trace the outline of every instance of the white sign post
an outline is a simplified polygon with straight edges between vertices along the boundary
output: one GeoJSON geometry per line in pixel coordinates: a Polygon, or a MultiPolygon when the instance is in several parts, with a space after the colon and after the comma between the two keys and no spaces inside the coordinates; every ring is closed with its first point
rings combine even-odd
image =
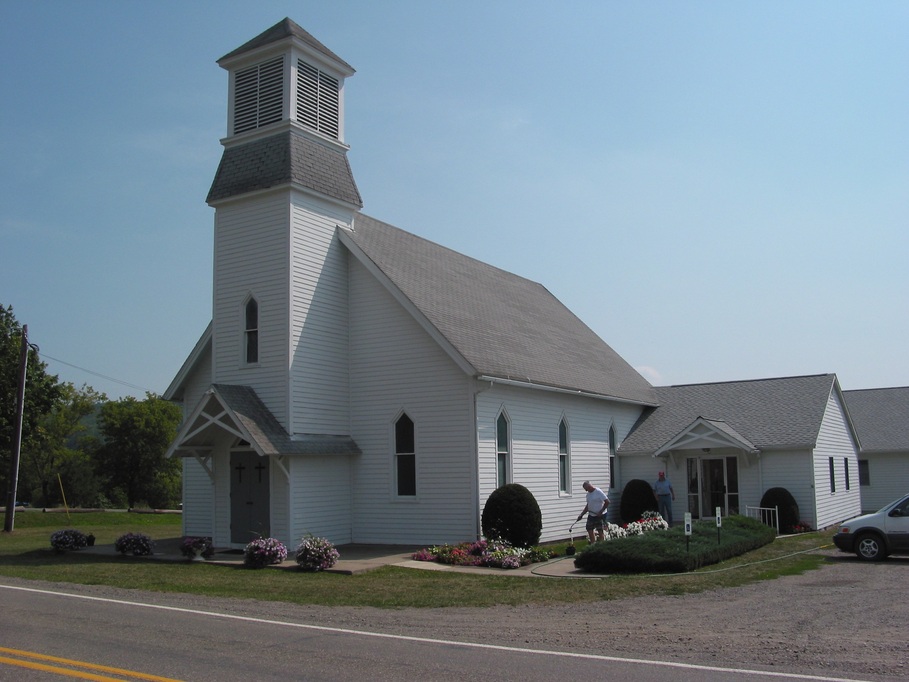
{"type": "Polygon", "coordinates": [[[692,516],[690,512],[684,514],[684,531],[686,538],[686,554],[690,549],[690,537],[692,533],[692,516]]]}
{"type": "Polygon", "coordinates": [[[722,513],[721,507],[716,507],[715,512],[716,510],[716,522],[717,528],[718,546],[720,543],[720,530],[722,526],[722,518],[721,511],[722,513]]]}

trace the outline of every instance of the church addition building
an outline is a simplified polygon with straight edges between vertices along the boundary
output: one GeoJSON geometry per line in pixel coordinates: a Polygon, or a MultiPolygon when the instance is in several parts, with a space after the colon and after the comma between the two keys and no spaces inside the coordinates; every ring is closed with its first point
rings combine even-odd
{"type": "MultiPolygon", "coordinates": [[[[761,485],[778,467],[826,481],[826,441],[807,439],[764,466],[761,454],[774,445],[749,439],[747,427],[726,425],[719,414],[693,415],[684,438],[648,426],[674,392],[655,388],[541,285],[491,266],[367,216],[348,161],[344,133],[344,85],[354,68],[287,18],[219,60],[229,74],[227,134],[222,158],[206,201],[215,209],[212,321],[164,395],[184,405],[185,420],[168,454],[184,460],[184,534],[212,536],[218,546],[242,546],[258,535],[276,537],[290,545],[309,532],[336,543],[439,544],[478,537],[483,503],[497,486],[516,481],[532,491],[543,512],[543,541],[563,538],[583,504],[582,481],[589,479],[616,498],[630,477],[655,478],[657,469],[666,469],[676,485],[678,512],[707,509],[701,481],[723,487],[723,513],[735,513],[760,497],[761,485]],[[628,452],[627,464],[616,461],[632,431],[643,448],[628,452]]],[[[856,444],[834,376],[810,384],[821,396],[821,412],[807,415],[832,441],[839,468],[856,458],[856,444]]],[[[809,522],[858,510],[858,487],[832,504],[817,506],[813,484],[804,486],[809,522]]],[[[687,419],[686,407],[678,405],[673,417],[687,419]]]]}

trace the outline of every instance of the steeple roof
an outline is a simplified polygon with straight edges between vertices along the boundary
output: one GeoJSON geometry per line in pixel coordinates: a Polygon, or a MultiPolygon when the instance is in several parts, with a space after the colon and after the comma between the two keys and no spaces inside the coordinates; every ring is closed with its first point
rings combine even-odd
{"type": "Polygon", "coordinates": [[[349,64],[339,57],[292,20],[287,17],[276,24],[234,50],[223,56],[218,63],[225,61],[267,45],[289,39],[296,39],[340,65],[349,70],[351,76],[355,71],[349,64]]]}

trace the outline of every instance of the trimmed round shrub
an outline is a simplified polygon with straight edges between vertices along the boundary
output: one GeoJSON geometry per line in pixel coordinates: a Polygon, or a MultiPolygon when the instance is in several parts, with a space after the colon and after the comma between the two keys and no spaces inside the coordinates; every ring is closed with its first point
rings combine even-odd
{"type": "Polygon", "coordinates": [[[512,482],[494,490],[487,500],[482,513],[481,525],[484,536],[488,539],[502,540],[516,547],[527,548],[538,544],[542,529],[542,516],[539,506],[532,493],[526,487],[512,482]]]}
{"type": "Polygon", "coordinates": [[[340,556],[333,544],[325,538],[310,536],[306,536],[295,549],[295,560],[301,570],[305,571],[314,572],[329,569],[336,563],[340,556]]]}
{"type": "Polygon", "coordinates": [[[88,545],[88,540],[85,534],[77,530],[71,529],[55,531],[50,538],[50,543],[53,549],[58,552],[62,552],[82,549],[88,545]]]}
{"type": "Polygon", "coordinates": [[[259,538],[250,542],[244,549],[244,566],[251,568],[263,568],[269,565],[279,564],[287,558],[287,550],[284,544],[274,538],[259,538]]]}
{"type": "Polygon", "coordinates": [[[153,554],[154,542],[149,536],[141,533],[126,533],[118,538],[115,542],[115,550],[124,555],[130,554],[134,556],[149,556],[153,554]]]}
{"type": "Polygon", "coordinates": [[[800,524],[800,516],[798,504],[793,496],[787,489],[780,487],[775,487],[767,490],[762,497],[760,503],[760,507],[765,508],[771,508],[778,507],[779,515],[779,529],[782,534],[792,534],[800,524]]]}
{"type": "Polygon", "coordinates": [[[650,483],[641,479],[633,479],[626,484],[621,494],[620,509],[620,516],[623,522],[628,523],[634,522],[643,518],[645,512],[658,512],[658,504],[650,483]]]}

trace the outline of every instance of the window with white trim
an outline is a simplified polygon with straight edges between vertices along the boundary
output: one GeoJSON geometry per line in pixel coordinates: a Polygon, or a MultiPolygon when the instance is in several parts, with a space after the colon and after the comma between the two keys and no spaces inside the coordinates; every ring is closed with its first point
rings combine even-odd
{"type": "Polygon", "coordinates": [[[398,419],[395,423],[395,458],[394,463],[395,469],[396,495],[403,497],[416,497],[416,475],[415,432],[414,423],[405,412],[398,419]]]}
{"type": "Polygon", "coordinates": [[[262,127],[280,121],[284,118],[283,104],[284,98],[284,59],[283,55],[256,65],[236,71],[234,77],[234,102],[233,135],[262,127]]]}
{"type": "Polygon", "coordinates": [[[258,304],[255,298],[250,298],[246,303],[244,309],[245,324],[244,327],[244,360],[246,364],[254,364],[258,362],[259,356],[259,321],[258,304]]]}
{"type": "Polygon", "coordinates": [[[501,487],[505,485],[509,482],[509,472],[511,461],[510,452],[511,448],[510,425],[508,420],[504,412],[499,414],[496,423],[496,463],[497,487],[501,487]]]}
{"type": "Polygon", "coordinates": [[[570,492],[570,464],[569,437],[568,426],[565,418],[562,418],[559,424],[559,457],[558,461],[559,469],[559,492],[566,494],[570,492]]]}
{"type": "Polygon", "coordinates": [[[613,489],[616,487],[616,480],[615,476],[616,464],[616,434],[614,426],[610,426],[608,433],[609,465],[609,487],[613,489]]]}

